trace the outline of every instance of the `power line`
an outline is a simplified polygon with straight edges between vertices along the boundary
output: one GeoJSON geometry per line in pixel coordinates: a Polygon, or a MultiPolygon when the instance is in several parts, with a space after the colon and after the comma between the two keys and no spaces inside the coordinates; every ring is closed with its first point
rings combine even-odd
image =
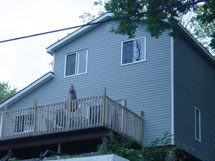
{"type": "Polygon", "coordinates": [[[39,33],[25,36],[18,37],[10,39],[8,39],[0,41],[0,43],[4,43],[12,41],[34,37],[49,34],[59,32],[73,29],[80,28],[87,26],[96,25],[96,24],[100,24],[112,21],[117,20],[128,18],[135,16],[141,15],[143,16],[147,14],[150,14],[163,11],[166,10],[170,10],[176,8],[185,7],[189,6],[194,5],[201,2],[206,2],[209,0],[199,0],[195,2],[191,2],[179,5],[175,5],[166,7],[163,7],[149,11],[143,12],[144,13],[135,14],[127,16],[113,17],[107,20],[105,20],[97,22],[91,22],[83,25],[79,25],[66,28],[59,29],[50,31],[44,32],[39,33]]]}

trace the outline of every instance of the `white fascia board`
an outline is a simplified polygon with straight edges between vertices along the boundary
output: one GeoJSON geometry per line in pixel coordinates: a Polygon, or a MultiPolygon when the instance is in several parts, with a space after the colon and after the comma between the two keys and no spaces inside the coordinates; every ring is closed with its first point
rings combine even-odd
{"type": "MultiPolygon", "coordinates": [[[[86,30],[87,31],[95,27],[96,26],[98,25],[88,25],[90,26],[86,26],[79,29],[75,31],[67,36],[63,38],[57,42],[50,46],[46,49],[47,53],[51,54],[52,55],[53,55],[55,50],[69,41],[70,41],[78,36],[80,36],[83,32],[84,34],[86,30]]],[[[106,19],[106,18],[114,16],[113,15],[113,13],[106,13],[104,14],[91,22],[91,23],[95,23],[106,19]]]]}
{"type": "Polygon", "coordinates": [[[29,93],[33,90],[37,88],[41,85],[45,83],[49,80],[53,78],[54,78],[54,73],[50,72],[46,74],[31,84],[16,94],[1,104],[0,105],[0,109],[4,107],[5,105],[9,106],[10,105],[16,101],[29,93]]]}

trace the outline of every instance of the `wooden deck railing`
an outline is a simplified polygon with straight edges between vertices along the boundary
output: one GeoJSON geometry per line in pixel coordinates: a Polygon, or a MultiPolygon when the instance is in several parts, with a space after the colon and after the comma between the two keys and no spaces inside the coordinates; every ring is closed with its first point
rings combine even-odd
{"type": "Polygon", "coordinates": [[[20,138],[24,137],[35,136],[58,133],[78,130],[101,127],[105,127],[124,136],[128,136],[134,138],[138,143],[142,143],[142,134],[143,118],[138,115],[105,95],[103,96],[91,97],[74,100],[70,100],[46,105],[37,105],[36,101],[33,107],[11,110],[7,110],[6,107],[4,111],[0,112],[0,130],[1,128],[0,140],[4,140],[20,138]]]}

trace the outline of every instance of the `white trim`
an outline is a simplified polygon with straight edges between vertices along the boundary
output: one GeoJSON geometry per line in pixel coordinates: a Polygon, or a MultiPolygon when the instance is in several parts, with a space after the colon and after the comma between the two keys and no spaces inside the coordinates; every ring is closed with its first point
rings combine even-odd
{"type": "MultiPolygon", "coordinates": [[[[76,74],[80,73],[79,72],[79,64],[80,54],[78,54],[80,53],[76,54],[76,66],[75,69],[76,67],[75,71],[76,69],[76,74]]],[[[86,69],[85,70],[86,72],[86,69]]]]}
{"type": "Polygon", "coordinates": [[[75,76],[86,74],[87,74],[88,62],[88,49],[83,49],[85,50],[81,50],[74,52],[66,54],[65,55],[64,70],[64,78],[75,76]],[[73,55],[71,54],[76,54],[76,58],[75,69],[75,74],[66,76],[66,70],[67,56],[69,55],[73,55]],[[78,60],[79,62],[79,56],[78,52],[80,52],[81,51],[86,51],[86,68],[84,73],[78,73],[79,67],[78,60]]]}
{"type": "Polygon", "coordinates": [[[171,142],[173,146],[175,141],[174,138],[175,140],[174,133],[174,39],[175,38],[171,37],[171,132],[172,140],[171,142]]]}
{"type": "MultiPolygon", "coordinates": [[[[98,25],[89,25],[91,26],[86,26],[79,29],[69,35],[65,37],[59,41],[50,46],[46,49],[47,53],[51,54],[52,56],[54,52],[54,50],[55,50],[63,44],[71,40],[71,38],[73,38],[80,35],[83,32],[88,29],[88,30],[97,26],[98,25]]],[[[113,13],[105,13],[105,14],[92,21],[92,23],[94,23],[104,20],[109,17],[112,17],[113,15],[113,13]]]]}
{"type": "Polygon", "coordinates": [[[121,42],[121,66],[123,66],[139,63],[147,61],[146,60],[146,54],[147,56],[146,51],[146,36],[142,37],[140,37],[132,39],[129,39],[121,42]],[[124,64],[122,63],[123,59],[122,61],[123,57],[123,43],[125,42],[137,40],[138,39],[144,39],[144,59],[139,61],[136,61],[129,63],[124,64]]]}
{"type": "Polygon", "coordinates": [[[52,71],[55,72],[55,52],[53,55],[53,64],[52,71]]]}
{"type": "Polygon", "coordinates": [[[195,108],[195,113],[194,111],[195,115],[195,140],[199,141],[200,143],[201,141],[201,110],[196,107],[195,108]],[[197,131],[196,126],[196,115],[197,117],[196,113],[197,109],[199,112],[199,140],[196,135],[197,131]]]}
{"type": "Polygon", "coordinates": [[[52,72],[48,73],[39,79],[28,86],[13,96],[1,104],[0,103],[0,108],[2,108],[6,105],[9,105],[14,102],[20,98],[24,96],[36,88],[42,84],[43,84],[49,80],[53,78],[54,78],[54,73],[50,73],[52,72]]]}

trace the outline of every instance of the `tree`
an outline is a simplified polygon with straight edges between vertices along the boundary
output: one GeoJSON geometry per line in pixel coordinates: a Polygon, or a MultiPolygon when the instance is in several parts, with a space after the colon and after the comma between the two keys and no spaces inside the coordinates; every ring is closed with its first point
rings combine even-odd
{"type": "Polygon", "coordinates": [[[87,12],[84,12],[81,16],[80,14],[79,18],[82,19],[84,24],[85,24],[95,19],[96,17],[100,16],[105,13],[104,6],[105,2],[101,0],[96,1],[94,2],[94,6],[95,6],[99,7],[99,11],[98,11],[97,15],[87,12]]]}
{"type": "Polygon", "coordinates": [[[199,17],[201,17],[203,13],[202,10],[203,5],[200,5],[197,10],[190,19],[182,22],[182,23],[194,36],[199,42],[213,54],[211,55],[215,55],[215,49],[211,47],[213,44],[211,44],[211,35],[212,35],[215,30],[215,21],[211,23],[205,22],[206,23],[202,23],[199,17]]]}
{"type": "Polygon", "coordinates": [[[10,97],[14,95],[17,91],[17,89],[15,88],[11,89],[11,88],[8,83],[4,82],[3,82],[1,83],[0,84],[0,103],[1,103],[10,97]]]}
{"type": "MultiPolygon", "coordinates": [[[[183,16],[192,11],[192,12],[196,13],[199,5],[199,0],[140,0],[111,0],[105,4],[105,8],[107,12],[111,12],[114,13],[114,17],[125,17],[118,20],[118,27],[112,30],[115,34],[125,34],[130,37],[134,37],[136,29],[140,25],[146,25],[146,31],[150,33],[154,37],[158,38],[164,31],[168,29],[172,29],[169,34],[173,36],[177,34],[177,24],[182,20],[183,16]]],[[[204,4],[202,4],[201,14],[197,15],[199,23],[203,25],[206,24],[209,26],[215,22],[215,0],[205,0],[204,4]]],[[[209,34],[210,40],[209,44],[211,48],[215,49],[215,30],[211,30],[209,34]]]]}

